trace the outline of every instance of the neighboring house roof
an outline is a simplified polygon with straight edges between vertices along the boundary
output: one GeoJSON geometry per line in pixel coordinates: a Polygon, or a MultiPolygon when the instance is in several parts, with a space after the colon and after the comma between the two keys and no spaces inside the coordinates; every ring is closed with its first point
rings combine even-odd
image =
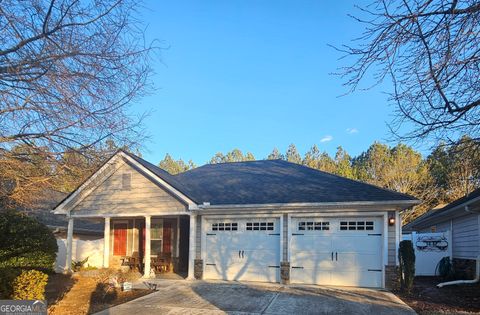
{"type": "Polygon", "coordinates": [[[470,193],[465,196],[454,201],[439,209],[435,208],[431,210],[407,224],[403,228],[403,230],[407,231],[419,229],[427,227],[432,224],[446,220],[450,219],[451,215],[455,216],[455,212],[460,211],[463,215],[465,212],[465,206],[471,203],[480,204],[480,188],[470,193]]]}

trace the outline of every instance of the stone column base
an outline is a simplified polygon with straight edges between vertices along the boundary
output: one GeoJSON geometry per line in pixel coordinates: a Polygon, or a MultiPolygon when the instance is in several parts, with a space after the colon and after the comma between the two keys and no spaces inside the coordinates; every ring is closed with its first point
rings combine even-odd
{"type": "Polygon", "coordinates": [[[398,290],[400,289],[400,285],[399,268],[396,266],[385,266],[385,285],[386,289],[393,290],[398,290]]]}
{"type": "Polygon", "coordinates": [[[288,261],[284,261],[280,263],[280,267],[281,283],[284,284],[289,284],[290,282],[290,264],[288,261]]]}
{"type": "Polygon", "coordinates": [[[197,279],[202,279],[203,277],[203,260],[201,259],[195,259],[194,262],[194,278],[197,279]]]}

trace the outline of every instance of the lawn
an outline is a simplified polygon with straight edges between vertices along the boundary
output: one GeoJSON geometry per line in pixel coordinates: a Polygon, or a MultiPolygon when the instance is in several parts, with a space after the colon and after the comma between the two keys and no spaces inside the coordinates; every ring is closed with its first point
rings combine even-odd
{"type": "Polygon", "coordinates": [[[435,286],[443,280],[437,277],[416,277],[413,290],[410,294],[395,292],[399,297],[419,314],[455,314],[476,313],[480,313],[480,284],[468,285],[461,285],[447,286],[439,289],[435,286]]]}
{"type": "Polygon", "coordinates": [[[49,281],[46,288],[46,296],[48,304],[48,314],[69,314],[73,315],[88,314],[94,313],[148,294],[153,292],[149,290],[137,289],[125,292],[118,288],[109,290],[106,295],[103,283],[99,282],[97,278],[78,274],[71,276],[59,274],[54,274],[49,277],[49,281]]]}

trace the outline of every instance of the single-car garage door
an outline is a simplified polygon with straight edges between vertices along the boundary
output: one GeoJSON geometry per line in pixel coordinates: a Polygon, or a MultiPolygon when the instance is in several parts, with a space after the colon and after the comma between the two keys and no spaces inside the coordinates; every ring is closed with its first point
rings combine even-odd
{"type": "Polygon", "coordinates": [[[227,219],[209,219],[205,220],[205,260],[204,279],[212,279],[235,280],[252,281],[275,282],[279,282],[280,258],[280,227],[278,218],[257,218],[253,219],[237,218],[231,218],[227,219]]]}
{"type": "Polygon", "coordinates": [[[382,234],[383,228],[382,219],[375,217],[350,217],[340,218],[318,217],[300,217],[292,219],[290,251],[291,275],[291,282],[295,283],[373,287],[382,287],[382,249],[383,239],[382,234]]]}

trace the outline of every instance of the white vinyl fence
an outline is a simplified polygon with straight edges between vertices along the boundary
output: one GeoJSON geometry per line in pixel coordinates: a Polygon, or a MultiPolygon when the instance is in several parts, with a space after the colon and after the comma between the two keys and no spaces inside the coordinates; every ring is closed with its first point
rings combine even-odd
{"type": "MultiPolygon", "coordinates": [[[[90,265],[101,269],[103,262],[103,239],[93,240],[85,240],[73,239],[72,247],[72,261],[79,261],[89,257],[87,263],[84,265],[86,266],[90,265]]],[[[57,239],[58,250],[55,265],[55,272],[63,272],[65,268],[66,260],[66,239],[58,238],[57,239]]]]}
{"type": "Polygon", "coordinates": [[[434,276],[436,272],[436,268],[440,260],[444,257],[452,255],[451,238],[449,232],[439,233],[418,233],[414,232],[411,234],[403,234],[402,236],[403,240],[411,240],[415,251],[416,260],[415,265],[415,274],[418,276],[434,276]]]}

